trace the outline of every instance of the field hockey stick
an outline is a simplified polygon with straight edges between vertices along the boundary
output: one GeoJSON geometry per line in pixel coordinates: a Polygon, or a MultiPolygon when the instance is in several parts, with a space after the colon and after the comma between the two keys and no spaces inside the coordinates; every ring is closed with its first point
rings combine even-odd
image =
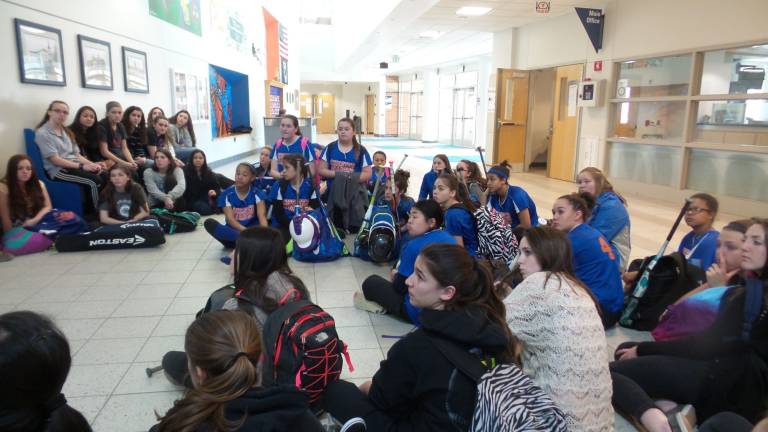
{"type": "Polygon", "coordinates": [[[680,211],[669,233],[659,251],[650,261],[646,266],[637,283],[621,316],[620,321],[621,325],[630,326],[633,322],[631,316],[638,304],[640,299],[643,297],[648,287],[650,273],[664,254],[669,244],[681,221],[688,209],[691,203],[691,199],[686,199],[684,204],[680,211]]]}
{"type": "Polygon", "coordinates": [[[478,151],[481,161],[481,165],[483,170],[486,177],[487,178],[488,173],[486,167],[486,165],[484,161],[483,151],[484,153],[484,151],[480,146],[476,147],[476,151],[478,151]]]}
{"type": "MultiPolygon", "coordinates": [[[[396,171],[401,169],[404,162],[407,158],[409,156],[406,152],[403,157],[399,163],[396,171]]],[[[393,174],[394,176],[394,171],[393,174]]]]}
{"type": "MultiPolygon", "coordinates": [[[[391,159],[389,162],[389,167],[391,174],[391,181],[390,188],[392,196],[392,204],[393,212],[395,216],[395,219],[397,219],[397,204],[398,206],[397,197],[395,191],[394,174],[393,165],[394,163],[391,159]]],[[[402,165],[402,161],[401,163],[400,165],[402,165]]]]}
{"type": "Polygon", "coordinates": [[[358,232],[358,238],[362,238],[369,227],[373,211],[374,202],[376,198],[381,182],[381,178],[377,178],[374,187],[373,193],[370,200],[368,208],[366,211],[361,228],[358,232]]]}

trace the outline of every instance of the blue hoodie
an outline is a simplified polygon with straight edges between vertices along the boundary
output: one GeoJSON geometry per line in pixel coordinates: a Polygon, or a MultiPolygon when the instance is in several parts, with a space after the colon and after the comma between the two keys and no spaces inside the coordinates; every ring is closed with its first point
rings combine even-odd
{"type": "Polygon", "coordinates": [[[626,268],[631,248],[630,235],[630,220],[628,212],[624,204],[617,194],[613,192],[604,192],[597,198],[595,206],[592,211],[592,215],[588,223],[592,227],[599,231],[608,241],[614,254],[618,258],[617,262],[622,270],[626,268]]]}
{"type": "Polygon", "coordinates": [[[426,199],[431,199],[435,181],[438,179],[439,174],[432,170],[424,175],[421,186],[419,195],[418,200],[419,201],[426,199]]]}

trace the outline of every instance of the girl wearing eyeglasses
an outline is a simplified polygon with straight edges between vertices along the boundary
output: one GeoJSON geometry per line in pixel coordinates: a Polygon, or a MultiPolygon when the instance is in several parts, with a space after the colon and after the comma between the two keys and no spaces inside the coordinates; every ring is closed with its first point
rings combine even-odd
{"type": "Polygon", "coordinates": [[[684,255],[689,263],[705,270],[710,268],[716,257],[719,232],[712,227],[718,210],[718,202],[715,197],[705,193],[698,193],[691,196],[691,203],[685,215],[685,223],[693,229],[681,241],[678,252],[684,255]]]}

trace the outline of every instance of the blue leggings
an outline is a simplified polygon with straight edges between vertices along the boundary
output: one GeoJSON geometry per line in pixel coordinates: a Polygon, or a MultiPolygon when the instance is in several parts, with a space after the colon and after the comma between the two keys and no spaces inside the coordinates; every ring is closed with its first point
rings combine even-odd
{"type": "Polygon", "coordinates": [[[222,224],[213,219],[208,218],[204,223],[204,226],[207,232],[210,234],[226,248],[235,248],[236,242],[241,232],[225,224],[222,224]]]}

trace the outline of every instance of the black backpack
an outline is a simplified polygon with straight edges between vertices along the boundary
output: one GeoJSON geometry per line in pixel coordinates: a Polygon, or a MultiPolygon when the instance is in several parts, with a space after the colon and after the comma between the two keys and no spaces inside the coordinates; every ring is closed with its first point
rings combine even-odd
{"type": "Polygon", "coordinates": [[[307,300],[296,300],[284,304],[270,314],[263,327],[262,338],[264,349],[264,359],[262,363],[262,382],[264,386],[284,384],[297,386],[308,395],[311,408],[317,412],[321,397],[327,385],[339,379],[345,359],[350,371],[354,370],[350,361],[346,345],[339,339],[333,317],[321,308],[307,300]]]}
{"type": "Polygon", "coordinates": [[[199,213],[189,211],[179,212],[175,212],[162,208],[155,208],[151,210],[152,216],[157,219],[164,232],[169,235],[177,233],[191,232],[195,230],[201,217],[199,213]]]}
{"type": "MultiPolygon", "coordinates": [[[[706,281],[706,273],[698,267],[688,263],[686,259],[682,254],[676,252],[668,255],[661,257],[649,274],[648,287],[643,297],[639,299],[637,306],[630,316],[631,321],[630,325],[621,324],[626,327],[644,331],[650,331],[658,325],[659,318],[666,308],[688,292],[694,289],[706,281]]],[[[632,293],[642,274],[653,257],[647,257],[641,260],[635,260],[630,264],[629,271],[638,271],[638,277],[625,292],[632,293]]],[[[628,295],[625,299],[625,304],[630,299],[628,295]]]]}

